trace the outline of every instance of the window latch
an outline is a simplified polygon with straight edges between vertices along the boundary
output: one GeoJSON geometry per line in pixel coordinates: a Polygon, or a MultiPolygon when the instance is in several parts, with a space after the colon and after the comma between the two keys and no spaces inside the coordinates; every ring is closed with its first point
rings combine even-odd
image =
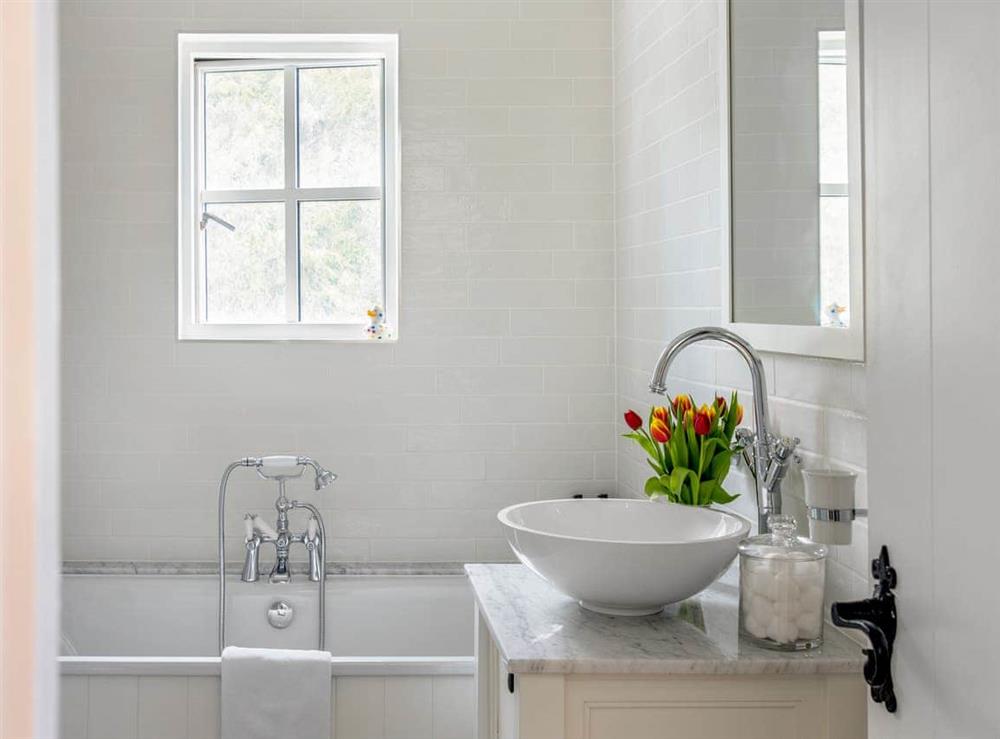
{"type": "Polygon", "coordinates": [[[209,219],[216,222],[232,232],[236,230],[236,226],[221,218],[206,211],[204,211],[200,220],[200,230],[204,231],[207,226],[209,219]]]}

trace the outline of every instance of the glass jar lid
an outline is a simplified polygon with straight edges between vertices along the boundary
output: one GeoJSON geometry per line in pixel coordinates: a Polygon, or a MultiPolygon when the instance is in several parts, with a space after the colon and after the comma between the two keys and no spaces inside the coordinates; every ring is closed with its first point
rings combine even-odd
{"type": "Polygon", "coordinates": [[[745,539],[739,545],[740,555],[765,559],[777,558],[802,561],[823,559],[827,553],[827,548],[823,545],[797,535],[797,527],[795,519],[788,515],[772,515],[767,518],[770,532],[745,539]]]}

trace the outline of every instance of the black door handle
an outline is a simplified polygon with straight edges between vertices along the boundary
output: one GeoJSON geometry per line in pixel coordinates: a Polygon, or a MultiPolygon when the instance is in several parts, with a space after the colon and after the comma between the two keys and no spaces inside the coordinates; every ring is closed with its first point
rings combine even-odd
{"type": "Polygon", "coordinates": [[[891,661],[897,626],[897,618],[894,595],[892,589],[896,587],[897,577],[895,569],[891,567],[887,548],[882,546],[879,557],[872,561],[872,572],[877,581],[872,598],[859,601],[833,603],[831,607],[831,617],[834,624],[843,628],[861,630],[871,643],[871,649],[863,649],[866,659],[863,675],[870,687],[872,697],[875,702],[884,704],[889,713],[895,713],[897,706],[891,671],[891,661]]]}

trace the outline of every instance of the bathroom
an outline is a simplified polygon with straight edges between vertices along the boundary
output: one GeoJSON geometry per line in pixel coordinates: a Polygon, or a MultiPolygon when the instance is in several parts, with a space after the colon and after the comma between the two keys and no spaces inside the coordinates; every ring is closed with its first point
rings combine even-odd
{"type": "Polygon", "coordinates": [[[1000,334],[988,316],[1000,265],[990,213],[1000,190],[1000,105],[994,92],[1000,0],[14,0],[0,4],[2,229],[0,410],[2,414],[0,737],[15,739],[254,739],[286,732],[310,739],[638,739],[646,737],[1000,737],[998,601],[989,586],[998,504],[990,493],[991,401],[1000,372],[1000,334]],[[762,535],[815,564],[788,625],[754,587],[762,535]],[[695,448],[712,457],[686,480],[675,446],[690,430],[695,448]]]}

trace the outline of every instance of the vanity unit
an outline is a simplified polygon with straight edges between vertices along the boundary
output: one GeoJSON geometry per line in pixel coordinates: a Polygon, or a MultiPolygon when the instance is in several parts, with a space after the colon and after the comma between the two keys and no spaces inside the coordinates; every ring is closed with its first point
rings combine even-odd
{"type": "Polygon", "coordinates": [[[573,600],[557,592],[522,564],[465,566],[476,598],[476,686],[478,739],[730,739],[864,739],[866,735],[866,686],[862,676],[864,660],[859,646],[828,626],[822,648],[806,652],[773,652],[741,641],[738,635],[738,577],[735,567],[700,595],[667,608],[662,614],[642,617],[612,617],[584,610],[573,600]]]}

